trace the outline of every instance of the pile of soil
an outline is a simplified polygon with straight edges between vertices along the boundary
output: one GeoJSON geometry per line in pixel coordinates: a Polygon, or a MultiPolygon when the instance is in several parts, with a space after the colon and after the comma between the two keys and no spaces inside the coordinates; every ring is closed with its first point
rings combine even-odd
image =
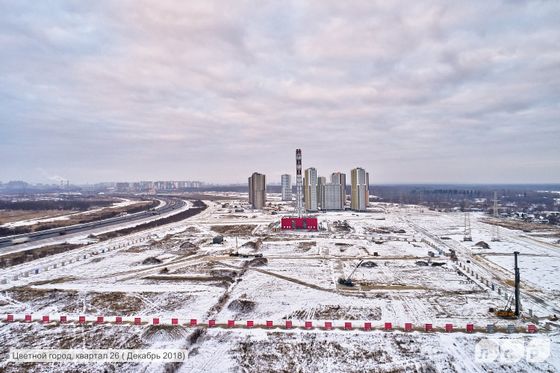
{"type": "Polygon", "coordinates": [[[261,246],[262,245],[262,241],[263,240],[259,239],[255,241],[249,241],[244,244],[240,247],[245,248],[246,248],[254,250],[258,250],[261,246]]]}
{"type": "Polygon", "coordinates": [[[431,266],[433,267],[437,267],[442,266],[446,264],[445,262],[432,262],[431,266]]]}
{"type": "Polygon", "coordinates": [[[372,261],[366,261],[361,264],[361,267],[371,268],[379,266],[374,262],[372,261]]]}
{"type": "Polygon", "coordinates": [[[242,298],[234,300],[226,307],[230,310],[235,311],[241,313],[248,313],[254,310],[256,306],[255,302],[247,299],[243,299],[242,298]]]}
{"type": "Polygon", "coordinates": [[[188,331],[182,326],[160,325],[148,325],[142,334],[142,340],[146,340],[152,342],[171,341],[181,340],[188,336],[188,331]]]}
{"type": "Polygon", "coordinates": [[[211,229],[215,232],[226,235],[250,235],[254,229],[255,229],[256,225],[245,225],[241,224],[243,225],[220,226],[212,226],[211,229]]]}
{"type": "Polygon", "coordinates": [[[228,277],[233,278],[237,277],[238,273],[234,270],[224,269],[214,269],[209,272],[211,276],[220,277],[228,277]]]}
{"type": "Polygon", "coordinates": [[[162,262],[161,260],[154,257],[149,257],[144,260],[143,260],[142,264],[144,265],[148,265],[161,264],[162,262]]]}
{"type": "Polygon", "coordinates": [[[483,241],[481,241],[477,242],[474,246],[476,246],[483,249],[488,249],[490,248],[489,244],[483,241]]]}
{"type": "Polygon", "coordinates": [[[268,260],[267,259],[262,257],[259,257],[249,261],[249,266],[253,266],[254,267],[259,266],[263,266],[268,264],[268,260]]]}

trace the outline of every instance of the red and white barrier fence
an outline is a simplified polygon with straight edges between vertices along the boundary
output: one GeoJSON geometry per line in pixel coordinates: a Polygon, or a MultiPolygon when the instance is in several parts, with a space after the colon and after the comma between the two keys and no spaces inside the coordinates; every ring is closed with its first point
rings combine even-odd
{"type": "Polygon", "coordinates": [[[472,333],[477,332],[485,332],[490,333],[503,331],[510,333],[518,332],[535,333],[539,330],[535,324],[529,324],[523,327],[517,327],[513,324],[499,326],[492,324],[476,328],[473,323],[468,323],[463,327],[448,323],[436,328],[431,322],[415,326],[408,322],[400,326],[394,325],[391,321],[376,326],[367,321],[362,323],[349,321],[318,321],[286,320],[281,323],[276,323],[270,319],[263,322],[252,320],[241,322],[231,319],[224,322],[219,322],[212,320],[201,322],[197,319],[181,319],[177,317],[172,318],[131,316],[125,317],[121,316],[107,317],[102,315],[92,316],[80,315],[76,316],[60,315],[39,315],[27,314],[23,315],[7,314],[0,320],[5,323],[14,323],[18,322],[29,323],[34,322],[51,325],[75,323],[79,324],[104,325],[168,325],[190,327],[194,328],[198,327],[245,328],[272,328],[291,329],[296,328],[306,330],[318,329],[327,331],[336,329],[340,330],[381,331],[390,332],[394,331],[407,332],[460,332],[472,333]]]}

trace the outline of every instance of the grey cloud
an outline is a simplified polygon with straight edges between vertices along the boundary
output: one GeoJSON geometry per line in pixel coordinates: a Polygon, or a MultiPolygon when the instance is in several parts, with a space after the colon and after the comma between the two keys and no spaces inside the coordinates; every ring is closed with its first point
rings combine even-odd
{"type": "Polygon", "coordinates": [[[0,180],[19,178],[44,179],[36,170],[42,168],[79,182],[106,179],[192,178],[218,182],[245,181],[246,175],[257,169],[270,175],[269,180],[293,169],[293,149],[303,147],[305,165],[314,164],[324,174],[361,165],[371,170],[373,182],[501,182],[559,181],[560,173],[549,172],[560,155],[554,140],[559,138],[560,52],[559,4],[555,2],[520,2],[496,1],[451,3],[444,1],[416,2],[357,1],[349,3],[323,0],[285,3],[144,1],[59,2],[47,5],[30,2],[0,2],[0,157],[6,161],[0,171],[0,180]]]}

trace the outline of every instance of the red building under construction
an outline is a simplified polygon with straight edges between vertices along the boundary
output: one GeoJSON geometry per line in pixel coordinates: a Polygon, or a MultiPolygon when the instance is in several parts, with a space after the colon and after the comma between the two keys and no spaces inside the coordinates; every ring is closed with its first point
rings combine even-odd
{"type": "Polygon", "coordinates": [[[282,230],[293,230],[297,229],[310,230],[318,230],[318,219],[313,217],[283,217],[281,220],[281,226],[282,230]]]}
{"type": "Polygon", "coordinates": [[[296,217],[282,217],[281,222],[281,226],[282,230],[307,230],[314,231],[318,230],[318,219],[314,217],[309,217],[303,216],[303,206],[302,183],[302,158],[301,149],[296,149],[296,192],[297,190],[296,199],[296,209],[298,216],[296,217]]]}

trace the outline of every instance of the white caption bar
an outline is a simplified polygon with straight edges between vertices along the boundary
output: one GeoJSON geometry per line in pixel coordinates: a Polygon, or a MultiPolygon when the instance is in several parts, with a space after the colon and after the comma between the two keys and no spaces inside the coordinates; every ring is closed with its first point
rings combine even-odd
{"type": "Polygon", "coordinates": [[[92,363],[109,362],[184,362],[187,358],[187,350],[181,349],[11,349],[8,361],[13,362],[25,363],[32,362],[40,363],[61,362],[92,363]]]}

